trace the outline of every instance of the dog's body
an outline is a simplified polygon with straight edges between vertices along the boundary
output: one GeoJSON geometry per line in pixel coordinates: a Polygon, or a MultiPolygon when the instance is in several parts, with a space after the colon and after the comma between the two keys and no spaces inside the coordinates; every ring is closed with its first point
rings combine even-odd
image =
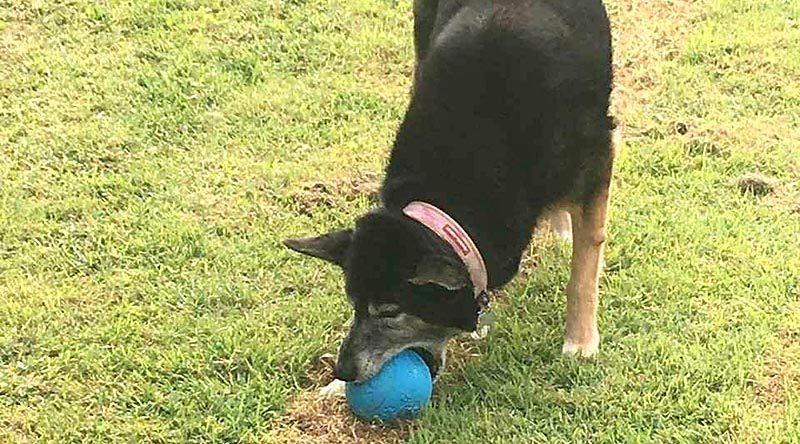
{"type": "Polygon", "coordinates": [[[505,285],[515,274],[537,220],[550,210],[562,233],[571,221],[573,240],[572,274],[567,289],[567,313],[564,352],[589,356],[596,352],[599,341],[596,319],[597,283],[605,237],[606,211],[614,153],[611,141],[612,120],[607,114],[612,83],[609,23],[601,0],[463,0],[416,0],[414,5],[417,64],[411,101],[395,142],[381,192],[383,206],[358,219],[355,230],[341,230],[320,237],[286,241],[292,249],[336,263],[345,269],[348,295],[356,311],[352,328],[341,347],[336,372],[337,379],[361,381],[372,376],[389,357],[410,346],[423,351],[434,372],[438,371],[447,339],[459,333],[476,329],[479,307],[473,295],[473,283],[451,245],[402,211],[412,201],[428,202],[447,213],[465,229],[484,257],[490,289],[505,285]]]}

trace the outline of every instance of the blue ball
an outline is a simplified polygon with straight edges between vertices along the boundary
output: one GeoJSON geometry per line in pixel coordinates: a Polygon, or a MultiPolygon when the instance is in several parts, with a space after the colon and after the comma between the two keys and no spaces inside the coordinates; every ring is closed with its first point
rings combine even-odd
{"type": "Polygon", "coordinates": [[[411,419],[417,416],[430,400],[432,389],[432,380],[430,372],[424,360],[415,352],[411,350],[405,350],[388,361],[374,377],[362,383],[350,382],[346,383],[346,396],[348,404],[355,415],[364,420],[371,421],[377,420],[387,422],[397,419],[411,419]]]}

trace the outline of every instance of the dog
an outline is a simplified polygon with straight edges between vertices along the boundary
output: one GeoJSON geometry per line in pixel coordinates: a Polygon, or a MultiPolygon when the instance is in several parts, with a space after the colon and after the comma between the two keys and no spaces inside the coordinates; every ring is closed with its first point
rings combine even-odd
{"type": "Polygon", "coordinates": [[[442,369],[447,341],[462,332],[474,332],[488,301],[487,291],[503,286],[514,277],[536,224],[547,218],[559,235],[572,238],[571,273],[567,287],[564,353],[588,358],[597,352],[600,339],[597,325],[598,281],[606,236],[606,220],[615,150],[611,139],[615,124],[608,111],[612,84],[612,55],[609,20],[602,0],[416,0],[413,7],[416,62],[409,106],[396,135],[380,194],[381,206],[359,217],[354,226],[318,236],[284,241],[290,249],[336,264],[344,270],[346,293],[355,312],[351,327],[338,352],[334,381],[322,394],[341,393],[345,381],[365,381],[374,375],[389,358],[410,347],[421,354],[435,377],[442,369]]]}

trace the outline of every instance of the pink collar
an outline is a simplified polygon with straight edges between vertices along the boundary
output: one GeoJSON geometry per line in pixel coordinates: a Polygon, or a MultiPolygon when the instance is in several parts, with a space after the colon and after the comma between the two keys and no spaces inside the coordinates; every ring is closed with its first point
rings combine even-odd
{"type": "Polygon", "coordinates": [[[456,221],[443,211],[432,205],[424,202],[415,201],[408,204],[403,210],[406,215],[424,225],[448,243],[462,260],[468,271],[474,287],[475,296],[482,308],[488,305],[487,289],[488,285],[487,272],[484,261],[478,249],[468,234],[456,221]]]}

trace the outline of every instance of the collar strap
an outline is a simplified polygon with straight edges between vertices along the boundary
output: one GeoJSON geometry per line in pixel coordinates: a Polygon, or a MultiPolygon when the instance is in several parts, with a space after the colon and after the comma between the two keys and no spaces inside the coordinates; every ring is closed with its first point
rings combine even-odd
{"type": "Polygon", "coordinates": [[[446,213],[433,205],[418,200],[410,203],[403,209],[403,213],[427,227],[450,245],[465,265],[467,269],[474,287],[475,297],[481,309],[487,308],[489,302],[487,291],[488,283],[487,270],[483,259],[477,247],[468,234],[457,222],[446,213]]]}

